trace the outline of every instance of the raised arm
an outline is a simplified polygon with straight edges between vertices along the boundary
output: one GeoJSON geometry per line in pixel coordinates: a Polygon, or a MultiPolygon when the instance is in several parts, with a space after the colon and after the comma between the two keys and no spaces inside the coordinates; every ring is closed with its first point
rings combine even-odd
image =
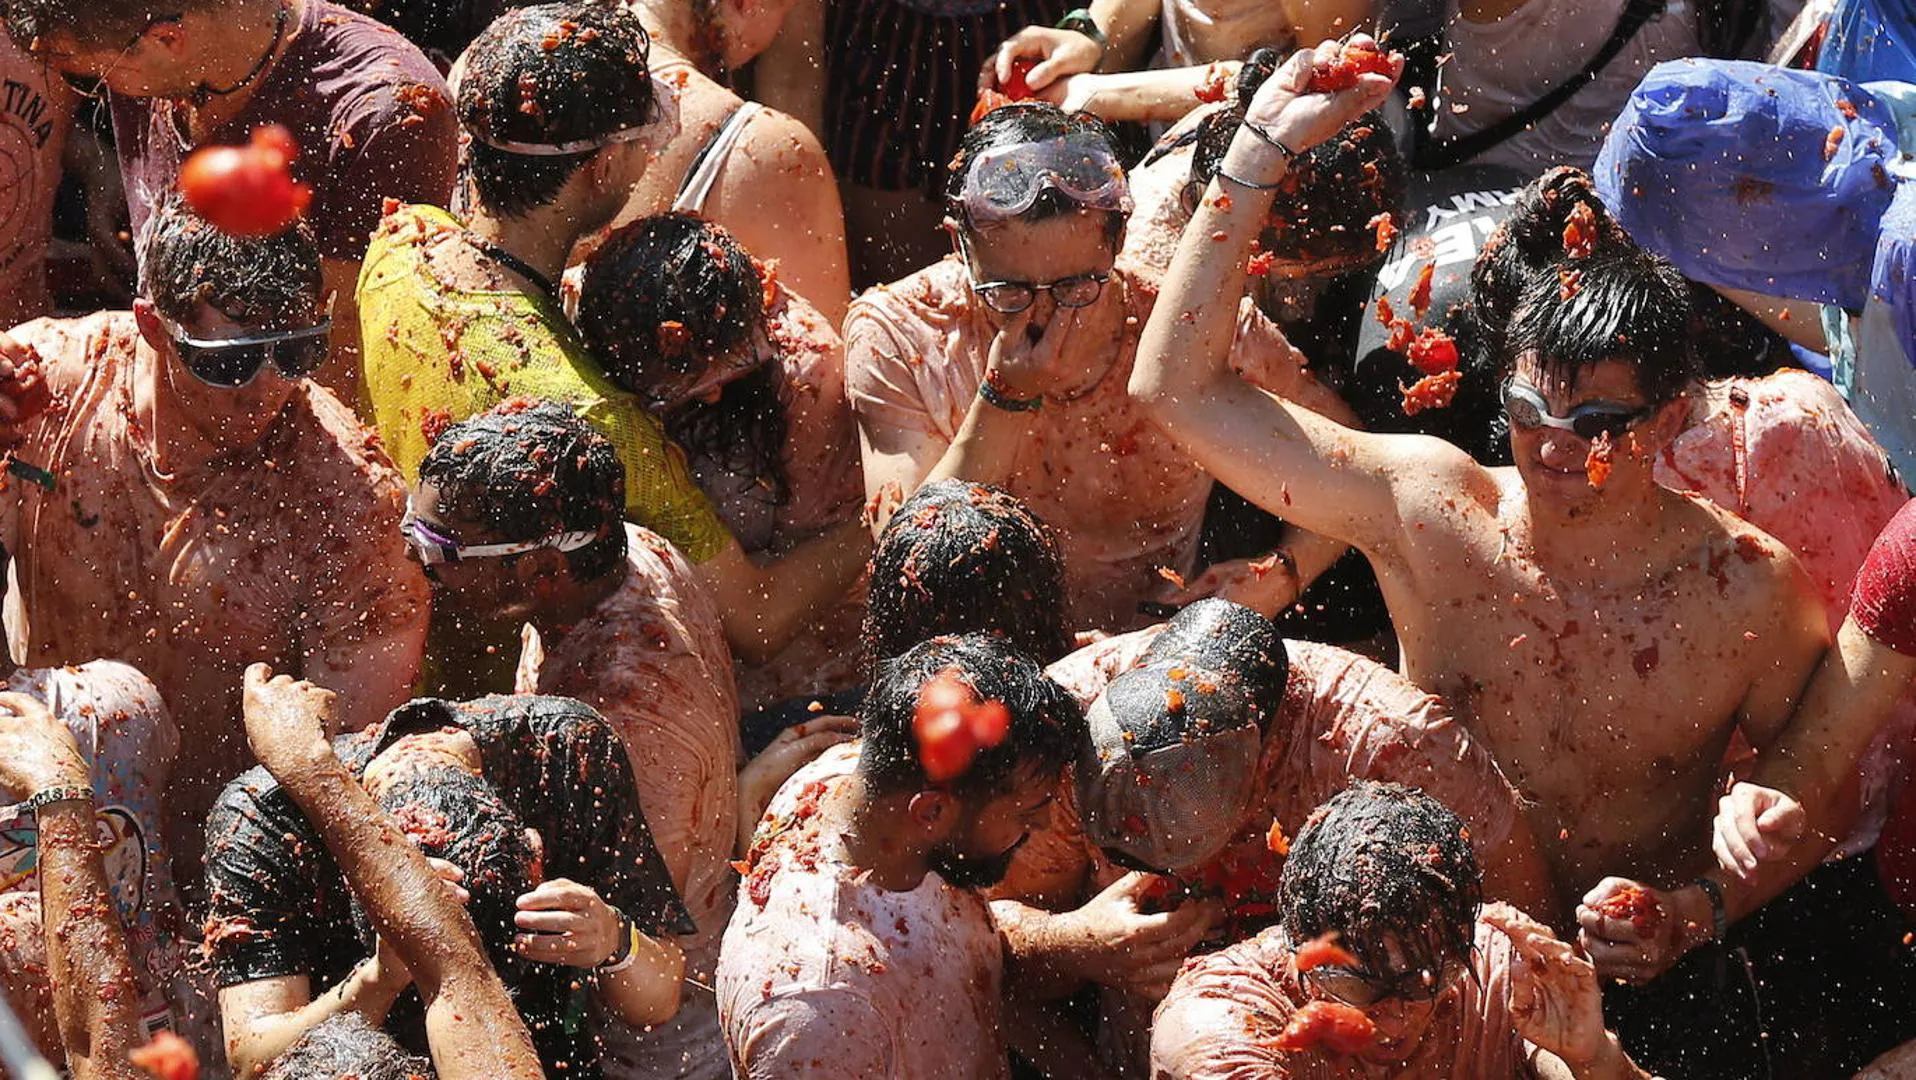
{"type": "Polygon", "coordinates": [[[525,1025],[481,947],[474,926],[451,890],[442,887],[426,858],[338,760],[325,737],[336,706],[332,692],[273,673],[261,663],[246,670],[245,719],[249,746],[307,816],[364,906],[377,934],[402,957],[426,1005],[427,1037],[438,1074],[446,1080],[490,1080],[501,1077],[540,1080],[544,1074],[525,1025]]]}
{"type": "Polygon", "coordinates": [[[127,1053],[140,1044],[137,1009],[140,997],[125,936],[108,886],[102,848],[96,831],[89,771],[68,729],[39,701],[24,694],[0,693],[0,790],[9,800],[49,799],[37,809],[37,859],[44,942],[54,1012],[70,1075],[77,1080],[138,1080],[142,1072],[127,1062],[127,1053]]]}
{"type": "Polygon", "coordinates": [[[1159,425],[1213,476],[1255,503],[1304,528],[1376,553],[1400,533],[1397,485],[1407,475],[1440,473],[1451,459],[1434,441],[1359,433],[1258,389],[1234,371],[1227,360],[1237,323],[1237,305],[1217,303],[1218,297],[1243,295],[1251,244],[1267,220],[1274,192],[1250,186],[1275,185],[1285,175],[1291,157],[1326,138],[1384,98],[1393,78],[1365,74],[1355,87],[1333,94],[1303,94],[1314,55],[1334,55],[1341,46],[1328,42],[1317,50],[1301,50],[1260,89],[1241,128],[1185,232],[1142,338],[1129,389],[1159,425]]]}

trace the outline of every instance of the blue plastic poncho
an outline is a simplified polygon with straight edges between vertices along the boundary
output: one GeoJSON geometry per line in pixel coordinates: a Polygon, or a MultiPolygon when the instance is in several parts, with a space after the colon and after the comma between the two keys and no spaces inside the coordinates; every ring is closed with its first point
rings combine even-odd
{"type": "Polygon", "coordinates": [[[1662,63],[1648,73],[1613,126],[1594,168],[1598,194],[1635,241],[1671,260],[1687,276],[1705,283],[1859,308],[1867,295],[1879,224],[1897,185],[1888,168],[1898,155],[1894,116],[1864,88],[1834,76],[1739,61],[1683,60],[1662,63]]]}

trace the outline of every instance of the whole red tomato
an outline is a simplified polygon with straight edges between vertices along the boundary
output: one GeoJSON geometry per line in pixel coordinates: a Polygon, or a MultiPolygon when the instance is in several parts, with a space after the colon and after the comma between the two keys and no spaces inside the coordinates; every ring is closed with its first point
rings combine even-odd
{"type": "Polygon", "coordinates": [[[208,146],[195,151],[182,166],[178,184],[188,206],[198,215],[222,231],[240,237],[263,237],[277,235],[293,225],[304,213],[311,200],[311,189],[293,179],[290,166],[299,151],[289,131],[278,125],[266,125],[255,130],[247,147],[208,146]]]}
{"type": "Polygon", "coordinates": [[[1002,84],[1002,92],[1013,101],[1028,99],[1034,95],[1027,81],[1028,74],[1036,65],[1036,61],[1028,58],[1022,58],[1012,62],[1009,76],[1002,84]]]}

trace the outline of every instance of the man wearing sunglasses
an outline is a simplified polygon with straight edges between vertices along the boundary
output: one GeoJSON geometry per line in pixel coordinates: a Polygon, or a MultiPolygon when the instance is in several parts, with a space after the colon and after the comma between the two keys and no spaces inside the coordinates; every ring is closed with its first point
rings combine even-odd
{"type": "Polygon", "coordinates": [[[1101,986],[1104,1048],[1117,1064],[1143,1069],[1152,1012],[1185,957],[1243,940],[1270,925],[1283,856],[1272,850],[1270,832],[1293,833],[1318,805],[1360,778],[1401,783],[1428,791],[1464,816],[1491,896],[1530,908],[1549,904],[1548,872],[1514,793],[1484,748],[1447,716],[1440,703],[1376,663],[1330,646],[1281,639],[1270,619],[1215,597],[1192,604],[1166,625],[1109,639],[1052,665],[1047,672],[1087,705],[1088,739],[1049,828],[1037,834],[994,897],[994,913],[1023,966],[1062,994],[1086,979],[1101,986]],[[1104,912],[1127,899],[1141,911],[1182,924],[1194,909],[1211,911],[1199,932],[1154,940],[1130,936],[1104,912]],[[1049,901],[1060,894],[1081,902],[1075,910],[1049,901]],[[1110,668],[1127,669],[1106,683],[1110,668]]]}
{"type": "MultiPolygon", "coordinates": [[[[1686,946],[1718,940],[1734,914],[1708,856],[1709,817],[1727,746],[1738,733],[1760,750],[1778,738],[1829,641],[1827,621],[1807,577],[1781,544],[1712,504],[1659,486],[1654,462],[1686,425],[1699,368],[1691,346],[1687,287],[1668,265],[1636,249],[1599,250],[1528,288],[1500,343],[1514,377],[1505,392],[1514,469],[1485,469],[1448,445],[1411,436],[1371,436],[1339,427],[1245,385],[1222,362],[1230,327],[1208,304],[1242,283],[1242,256],[1261,221],[1269,196],[1240,183],[1228,208],[1205,201],[1185,234],[1131,388],[1172,436],[1238,491],[1305,527],[1352,543],[1371,559],[1391,608],[1407,677],[1445,699],[1527,797],[1529,819],[1553,869],[1559,927],[1607,876],[1655,883],[1670,917],[1655,922],[1655,936],[1611,949],[1606,974],[1646,982],[1686,946]]],[[[1391,79],[1372,75],[1339,96],[1304,94],[1309,53],[1270,80],[1252,104],[1223,170],[1255,185],[1282,178],[1290,147],[1342,122],[1350,110],[1383,96],[1391,79]]],[[[1717,1026],[1709,1068],[1725,1075],[1760,1075],[1763,1048],[1740,1020],[1717,1026]]],[[[1720,1013],[1698,1008],[1707,1025],[1720,1013]]]]}
{"type": "Polygon", "coordinates": [[[1162,1080],[1420,1078],[1455,1080],[1647,1078],[1605,1028],[1595,968],[1543,926],[1504,902],[1485,906],[1479,871],[1464,822],[1437,801],[1409,787],[1360,781],[1319,807],[1293,843],[1279,885],[1278,924],[1254,938],[1197,961],[1182,971],[1158,1014],[1151,1041],[1152,1075],[1162,1080]],[[1272,1036],[1302,1009],[1318,1001],[1359,1009],[1377,1028],[1372,1040],[1347,1054],[1318,1049],[1279,1051],[1272,1036]],[[1312,941],[1333,941],[1344,953],[1320,964],[1312,941]]]}
{"type": "Polygon", "coordinates": [[[135,237],[174,185],[185,158],[200,145],[243,145],[256,127],[274,122],[286,126],[301,149],[292,171],[314,191],[308,214],[320,248],[327,288],[340,299],[334,338],[339,348],[317,378],[349,403],[356,402],[358,325],[352,311],[354,282],[385,198],[443,203],[452,192],[458,138],[443,79],[419,50],[384,25],[358,11],[323,0],[7,0],[5,18],[10,37],[82,90],[110,105],[119,166],[135,237]]]}
{"type": "MultiPolygon", "coordinates": [[[[1006,487],[1056,529],[1065,548],[1069,627],[1129,630],[1138,622],[1138,605],[1162,594],[1161,570],[1190,574],[1212,477],[1150,425],[1124,392],[1140,330],[1152,307],[1154,289],[1116,260],[1132,202],[1110,133],[1096,118],[1037,103],[1019,103],[996,110],[967,132],[952,174],[948,202],[955,255],[855,302],[846,325],[847,385],[863,440],[865,481],[879,529],[904,497],[929,480],[954,478],[1006,487]]],[[[1239,329],[1230,360],[1252,380],[1336,410],[1336,398],[1312,381],[1274,327],[1247,302],[1221,305],[1239,329]]],[[[1292,596],[1292,575],[1280,571],[1246,577],[1244,601],[1272,613],[1292,596]]]]}
{"type": "Polygon", "coordinates": [[[355,731],[405,699],[418,668],[427,618],[425,581],[396,534],[403,492],[376,442],[335,397],[306,378],[326,356],[324,287],[317,246],[304,225],[268,240],[236,240],[191,215],[174,199],[152,218],[142,238],[142,295],[132,311],[27,323],[5,343],[16,377],[6,383],[0,435],[14,455],[9,486],[0,496],[0,537],[15,560],[18,605],[12,626],[16,650],[36,666],[108,658],[129,662],[153,679],[179,722],[184,746],[168,796],[167,841],[180,867],[197,867],[203,817],[222,784],[252,763],[240,729],[239,676],[248,663],[263,659],[340,688],[342,720],[355,731]]]}

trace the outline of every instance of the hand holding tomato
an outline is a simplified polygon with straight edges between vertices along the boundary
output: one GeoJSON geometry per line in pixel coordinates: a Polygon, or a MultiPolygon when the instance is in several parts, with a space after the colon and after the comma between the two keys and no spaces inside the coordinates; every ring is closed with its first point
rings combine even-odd
{"type": "Polygon", "coordinates": [[[311,188],[292,179],[291,165],[300,152],[288,129],[273,123],[256,128],[245,147],[213,146],[199,148],[187,159],[180,172],[179,187],[188,207],[215,227],[236,237],[258,238],[276,235],[291,227],[305,212],[311,200],[311,188]]]}

